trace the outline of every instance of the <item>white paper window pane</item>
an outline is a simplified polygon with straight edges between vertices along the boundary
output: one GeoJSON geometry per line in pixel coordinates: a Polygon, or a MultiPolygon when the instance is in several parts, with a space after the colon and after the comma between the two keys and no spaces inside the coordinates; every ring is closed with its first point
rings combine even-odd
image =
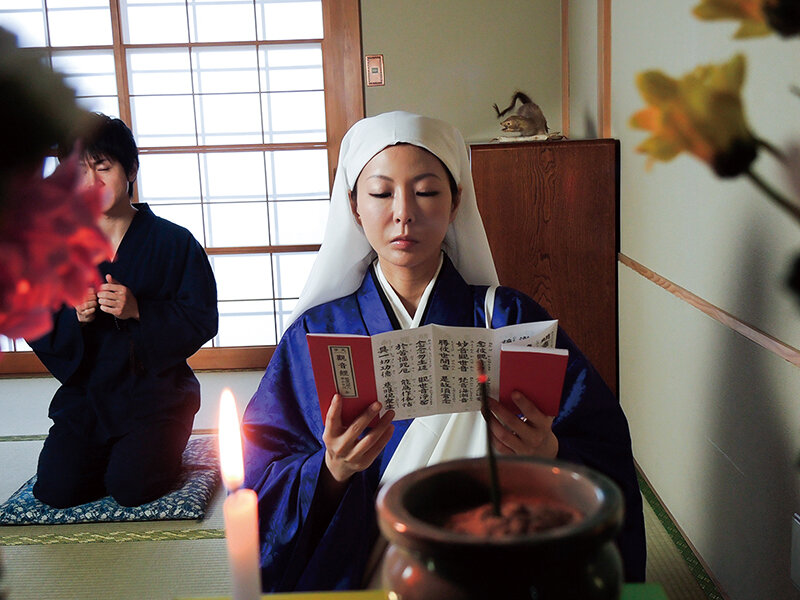
{"type": "Polygon", "coordinates": [[[238,41],[253,40],[255,35],[255,29],[253,21],[253,0],[188,0],[190,36],[192,42],[205,42],[238,41]]]}
{"type": "Polygon", "coordinates": [[[0,335],[0,352],[10,352],[17,351],[19,352],[32,351],[32,348],[27,344],[25,340],[21,338],[17,339],[12,339],[2,335],[0,335]]]}
{"type": "Polygon", "coordinates": [[[199,48],[193,49],[192,63],[196,93],[220,93],[259,92],[258,65],[258,57],[255,47],[235,47],[233,48],[199,48]]]}
{"type": "Polygon", "coordinates": [[[135,95],[174,94],[192,94],[191,66],[188,49],[178,48],[150,49],[144,50],[132,49],[127,52],[130,94],[135,95]]]}
{"type": "Polygon", "coordinates": [[[270,202],[270,231],[272,245],[314,244],[322,241],[330,203],[326,200],[322,201],[274,202],[270,202]]]}
{"type": "Polygon", "coordinates": [[[174,43],[185,43],[189,41],[188,35],[186,6],[184,0],[121,0],[121,9],[123,28],[123,42],[133,44],[174,43]]]}
{"type": "Polygon", "coordinates": [[[54,52],[52,58],[53,69],[63,74],[65,83],[73,88],[78,96],[117,96],[116,69],[114,61],[113,51],[107,50],[97,51],[76,51],[54,52]]]}
{"type": "Polygon", "coordinates": [[[275,298],[298,298],[304,286],[312,267],[317,254],[316,252],[307,252],[303,253],[282,253],[273,255],[273,270],[275,285],[275,298]]]}
{"type": "Polygon", "coordinates": [[[139,196],[142,201],[154,204],[199,203],[201,198],[197,154],[141,154],[139,174],[137,178],[139,187],[139,196]]]}
{"type": "Polygon", "coordinates": [[[78,97],[75,102],[82,108],[90,112],[99,112],[113,118],[119,118],[120,114],[119,107],[119,101],[116,96],[112,97],[94,96],[96,97],[78,97]]]}
{"type": "Polygon", "coordinates": [[[267,207],[266,203],[251,203],[229,203],[209,204],[205,205],[208,227],[208,247],[257,246],[269,245],[267,207]]]}
{"type": "Polygon", "coordinates": [[[216,278],[219,300],[259,300],[272,299],[273,295],[270,256],[266,254],[258,255],[212,256],[211,261],[216,278]]]}
{"type": "Polygon", "coordinates": [[[0,8],[0,26],[13,33],[17,36],[17,44],[21,47],[41,47],[46,46],[46,32],[42,0],[5,0],[0,8]]]}
{"type": "Polygon", "coordinates": [[[312,67],[321,66],[322,62],[321,43],[308,43],[305,44],[267,45],[261,47],[263,64],[277,68],[300,67],[312,67]]]}
{"type": "Polygon", "coordinates": [[[58,165],[58,159],[54,157],[49,156],[45,158],[43,165],[42,174],[45,178],[52,174],[58,165]]]}
{"type": "Polygon", "coordinates": [[[111,20],[110,8],[108,0],[48,0],[48,18],[50,34],[50,42],[52,46],[85,46],[112,45],[111,20]]]}
{"type": "Polygon", "coordinates": [[[217,346],[234,346],[271,345],[277,343],[275,329],[274,306],[272,301],[244,301],[240,302],[219,302],[219,332],[216,338],[217,346]]]}
{"type": "Polygon", "coordinates": [[[294,299],[290,300],[275,300],[276,312],[276,324],[278,332],[278,337],[282,336],[285,331],[291,323],[290,319],[295,307],[297,303],[297,300],[294,299]]]}
{"type": "Polygon", "coordinates": [[[262,94],[265,143],[322,142],[326,141],[326,130],[324,92],[320,91],[310,92],[278,92],[262,94]]]}
{"type": "Polygon", "coordinates": [[[299,1],[295,0],[255,0],[257,13],[258,40],[308,39],[321,39],[323,35],[322,8],[320,0],[299,1]]]}
{"type": "Polygon", "coordinates": [[[262,143],[259,94],[222,94],[216,95],[195,96],[195,101],[197,116],[198,143],[202,145],[235,144],[240,143],[262,143]]]}
{"type": "Polygon", "coordinates": [[[131,98],[131,103],[133,123],[137,138],[138,145],[142,147],[154,146],[193,145],[197,143],[195,132],[194,113],[191,96],[140,96],[131,98]]]}
{"type": "Polygon", "coordinates": [[[152,211],[157,215],[174,223],[182,226],[189,230],[197,241],[204,246],[203,222],[202,217],[202,209],[199,204],[193,205],[165,205],[151,205],[152,211]]]}
{"type": "Polygon", "coordinates": [[[248,200],[266,202],[266,185],[263,152],[241,152],[215,153],[201,154],[200,160],[204,194],[204,201],[209,202],[224,202],[248,200]]]}
{"type": "Polygon", "coordinates": [[[316,199],[329,198],[328,164],[327,151],[323,149],[313,150],[278,151],[266,153],[266,161],[269,185],[269,200],[308,199],[316,199]]]}
{"type": "Polygon", "coordinates": [[[322,66],[315,68],[307,68],[301,67],[290,69],[270,69],[266,77],[269,80],[264,82],[266,90],[273,91],[314,90],[323,90],[324,87],[322,66]]]}
{"type": "Polygon", "coordinates": [[[0,335],[0,351],[4,352],[13,351],[14,347],[13,340],[5,336],[0,335]]]}
{"type": "Polygon", "coordinates": [[[322,52],[320,43],[294,46],[265,46],[261,48],[261,85],[263,91],[323,90],[322,52]]]}

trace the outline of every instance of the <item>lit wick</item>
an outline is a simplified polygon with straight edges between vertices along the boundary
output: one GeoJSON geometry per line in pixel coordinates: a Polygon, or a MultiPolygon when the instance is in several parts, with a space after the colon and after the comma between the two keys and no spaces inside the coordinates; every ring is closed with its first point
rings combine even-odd
{"type": "Polygon", "coordinates": [[[494,516],[500,516],[500,491],[497,467],[497,463],[491,439],[490,422],[491,415],[488,402],[487,387],[488,377],[484,370],[483,361],[478,358],[477,363],[478,379],[481,404],[481,412],[486,424],[487,442],[487,452],[489,461],[490,479],[490,492],[494,516]]]}

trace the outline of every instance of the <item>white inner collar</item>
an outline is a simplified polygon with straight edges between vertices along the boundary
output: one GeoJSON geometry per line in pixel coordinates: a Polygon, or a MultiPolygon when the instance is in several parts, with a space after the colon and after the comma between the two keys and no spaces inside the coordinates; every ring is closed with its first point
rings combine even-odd
{"type": "Polygon", "coordinates": [[[400,325],[401,329],[407,329],[414,328],[419,326],[433,288],[443,263],[443,253],[440,253],[440,260],[437,269],[432,278],[426,287],[421,297],[417,308],[413,317],[411,317],[401,300],[384,275],[377,257],[373,263],[378,281],[389,302],[400,325]]]}

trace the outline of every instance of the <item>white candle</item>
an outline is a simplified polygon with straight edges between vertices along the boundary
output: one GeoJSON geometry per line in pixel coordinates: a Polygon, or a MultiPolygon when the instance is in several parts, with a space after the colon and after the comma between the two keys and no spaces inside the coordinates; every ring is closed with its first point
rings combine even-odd
{"type": "Polygon", "coordinates": [[[257,516],[257,496],[253,490],[242,488],[244,477],[241,435],[234,396],[227,387],[222,393],[220,400],[219,433],[220,458],[222,477],[225,486],[229,493],[223,507],[227,547],[233,587],[233,600],[251,600],[260,598],[260,583],[257,516]]]}

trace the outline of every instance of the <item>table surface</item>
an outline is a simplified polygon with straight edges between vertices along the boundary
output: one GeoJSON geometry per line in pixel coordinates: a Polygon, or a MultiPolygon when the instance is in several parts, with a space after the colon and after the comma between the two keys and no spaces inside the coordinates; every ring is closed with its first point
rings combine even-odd
{"type": "MultiPolygon", "coordinates": [[[[365,590],[359,591],[322,592],[266,594],[261,596],[262,600],[386,600],[386,593],[381,590],[365,590]]],[[[625,584],[619,600],[669,600],[660,584],[650,583],[641,584],[625,584]]],[[[192,600],[230,600],[230,597],[215,597],[202,599],[196,598],[192,600]]]]}

